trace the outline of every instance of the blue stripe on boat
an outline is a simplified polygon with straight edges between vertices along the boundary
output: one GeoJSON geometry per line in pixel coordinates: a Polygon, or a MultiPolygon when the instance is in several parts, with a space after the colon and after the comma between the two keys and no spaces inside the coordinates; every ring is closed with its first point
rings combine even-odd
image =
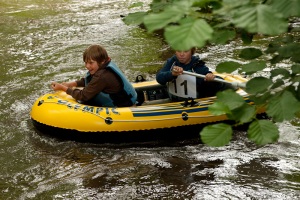
{"type": "Polygon", "coordinates": [[[197,107],[197,108],[190,109],[186,109],[170,110],[163,111],[157,110],[151,110],[153,111],[145,110],[146,111],[141,110],[137,112],[138,111],[133,111],[132,113],[134,117],[141,117],[156,116],[169,115],[178,114],[182,114],[184,112],[188,113],[201,112],[208,110],[208,107],[200,107],[202,108],[197,107]]]}

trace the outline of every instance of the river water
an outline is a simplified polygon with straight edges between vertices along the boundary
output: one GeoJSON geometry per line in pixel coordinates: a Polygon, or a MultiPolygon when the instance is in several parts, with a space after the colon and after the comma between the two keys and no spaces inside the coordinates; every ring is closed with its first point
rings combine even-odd
{"type": "MultiPolygon", "coordinates": [[[[0,0],[0,39],[1,43],[0,56],[1,60],[0,101],[0,157],[1,161],[0,186],[0,199],[109,199],[243,199],[300,199],[300,160],[299,119],[291,122],[279,123],[280,139],[277,143],[259,147],[248,141],[245,132],[236,130],[234,140],[225,147],[213,148],[200,144],[188,144],[184,145],[147,147],[139,146],[114,146],[63,141],[37,133],[33,127],[29,116],[32,104],[38,96],[51,91],[49,86],[52,80],[67,81],[77,79],[85,73],[82,57],[83,50],[89,45],[95,43],[105,46],[110,56],[126,74],[130,80],[134,80],[136,75],[143,74],[149,79],[153,79],[156,71],[171,52],[158,36],[154,36],[134,26],[126,26],[122,21],[120,16],[138,9],[147,9],[148,0],[142,8],[128,8],[133,3],[139,2],[134,0],[14,0],[0,0]]],[[[205,52],[199,52],[203,57],[208,58],[207,65],[212,68],[216,63],[225,59],[233,59],[237,45],[230,44],[207,48],[205,52]]]]}

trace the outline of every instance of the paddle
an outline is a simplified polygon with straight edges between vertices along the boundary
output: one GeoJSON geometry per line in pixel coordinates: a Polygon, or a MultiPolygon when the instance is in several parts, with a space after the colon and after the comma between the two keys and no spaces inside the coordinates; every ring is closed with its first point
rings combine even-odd
{"type": "MultiPolygon", "coordinates": [[[[245,87],[246,89],[246,83],[244,82],[231,82],[218,78],[214,78],[214,81],[221,82],[225,83],[230,84],[234,87],[239,88],[239,87],[244,89],[245,87]]],[[[198,74],[196,73],[185,71],[183,71],[183,74],[186,74],[194,76],[200,78],[205,78],[205,75],[198,74]]]]}

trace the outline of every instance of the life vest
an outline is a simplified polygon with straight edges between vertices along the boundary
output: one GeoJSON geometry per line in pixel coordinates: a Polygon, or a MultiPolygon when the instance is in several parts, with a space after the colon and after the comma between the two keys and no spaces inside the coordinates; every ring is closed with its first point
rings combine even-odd
{"type": "MultiPolygon", "coordinates": [[[[130,82],[127,79],[123,73],[118,67],[116,64],[111,61],[110,61],[108,65],[106,67],[110,69],[116,74],[120,77],[123,83],[123,89],[126,93],[130,99],[133,105],[136,104],[137,96],[137,94],[134,88],[130,82]]],[[[114,105],[113,101],[108,93],[101,92],[95,96],[92,100],[93,103],[106,107],[114,107],[117,105],[114,105]]],[[[85,78],[85,85],[86,85],[90,82],[91,78],[91,75],[88,71],[85,78]]]]}

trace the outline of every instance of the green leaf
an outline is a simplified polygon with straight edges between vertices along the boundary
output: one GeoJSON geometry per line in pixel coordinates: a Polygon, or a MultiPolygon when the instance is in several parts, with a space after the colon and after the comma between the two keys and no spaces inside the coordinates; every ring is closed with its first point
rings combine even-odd
{"type": "Polygon", "coordinates": [[[281,79],[277,79],[273,84],[271,88],[273,89],[279,87],[280,87],[285,84],[283,80],[281,79]]]}
{"type": "Polygon", "coordinates": [[[243,65],[242,64],[241,70],[247,74],[248,75],[250,75],[257,72],[258,71],[259,71],[263,70],[266,66],[266,62],[264,61],[254,61],[247,64],[243,65]]]}
{"type": "Polygon", "coordinates": [[[164,35],[166,39],[166,40],[174,50],[187,50],[193,47],[200,47],[204,46],[207,40],[211,39],[213,31],[213,30],[207,23],[207,22],[201,19],[197,19],[197,20],[190,18],[184,18],[186,19],[181,20],[179,26],[168,26],[165,30],[164,35]]]}
{"type": "Polygon", "coordinates": [[[242,49],[240,55],[239,53],[239,57],[247,60],[250,60],[260,57],[262,54],[261,50],[256,48],[244,48],[246,49],[242,49]]]}
{"type": "Polygon", "coordinates": [[[161,0],[157,1],[153,0],[151,4],[150,5],[151,10],[153,13],[157,13],[162,11],[167,7],[173,4],[172,3],[171,1],[166,2],[168,1],[159,1],[161,0]]]}
{"type": "Polygon", "coordinates": [[[296,42],[294,41],[296,40],[293,35],[287,35],[285,36],[276,38],[275,41],[278,40],[276,41],[280,41],[285,44],[296,42]]]}
{"type": "Polygon", "coordinates": [[[239,122],[241,124],[250,122],[256,116],[256,112],[255,107],[248,104],[242,104],[244,105],[240,107],[234,110],[233,109],[232,116],[234,118],[229,118],[232,119],[239,122]]]}
{"type": "Polygon", "coordinates": [[[234,13],[232,21],[233,21],[233,24],[235,24],[237,28],[238,27],[246,29],[248,32],[253,33],[257,32],[257,21],[256,10],[254,7],[244,6],[243,7],[236,9],[234,13]]]}
{"type": "Polygon", "coordinates": [[[288,27],[288,23],[283,17],[281,13],[277,11],[266,5],[258,5],[257,8],[257,33],[260,33],[268,35],[275,35],[280,34],[286,32],[288,27]]]}
{"type": "Polygon", "coordinates": [[[144,17],[144,23],[148,31],[148,32],[152,32],[156,30],[162,29],[164,28],[171,23],[177,23],[180,19],[184,17],[185,14],[189,12],[191,5],[192,5],[190,1],[176,1],[171,5],[167,7],[166,7],[164,11],[160,13],[152,13],[144,17]]]}
{"type": "Polygon", "coordinates": [[[300,64],[295,64],[291,66],[292,74],[296,75],[296,74],[300,73],[300,64]]]}
{"type": "Polygon", "coordinates": [[[230,40],[234,39],[236,35],[235,31],[229,30],[218,30],[214,32],[213,37],[211,41],[212,43],[221,44],[226,44],[227,41],[230,40]]]}
{"type": "Polygon", "coordinates": [[[295,53],[298,57],[300,54],[300,44],[298,43],[291,43],[289,44],[288,44],[279,48],[278,51],[278,52],[282,57],[287,58],[292,57],[295,53]]]}
{"type": "Polygon", "coordinates": [[[249,80],[246,85],[246,91],[251,94],[256,94],[268,90],[269,86],[273,85],[272,84],[272,81],[270,79],[262,77],[256,77],[249,80]]]}
{"type": "Polygon", "coordinates": [[[300,111],[300,103],[290,91],[284,91],[284,93],[282,94],[277,98],[272,99],[267,106],[266,111],[266,112],[273,120],[277,122],[281,122],[285,120],[290,120],[294,118],[296,113],[300,111]]]}
{"type": "Polygon", "coordinates": [[[236,62],[230,61],[224,61],[226,62],[219,63],[216,67],[216,71],[220,73],[231,73],[236,70],[241,66],[241,64],[236,62]]]}
{"type": "Polygon", "coordinates": [[[275,64],[278,63],[284,59],[283,57],[279,55],[276,55],[270,60],[271,64],[275,64]]]}
{"type": "Polygon", "coordinates": [[[290,76],[290,72],[286,69],[282,68],[279,68],[271,70],[270,74],[271,73],[270,79],[271,78],[278,76],[282,78],[282,77],[287,78],[291,77],[290,76]]]}
{"type": "Polygon", "coordinates": [[[270,6],[266,5],[259,4],[254,7],[253,5],[244,6],[239,9],[236,9],[235,14],[233,17],[233,23],[238,27],[246,29],[248,32],[253,33],[259,33],[269,35],[275,35],[283,33],[287,31],[288,25],[287,21],[284,20],[282,15],[277,11],[270,6]]]}
{"type": "Polygon", "coordinates": [[[133,25],[139,25],[143,23],[143,19],[145,15],[146,17],[147,13],[145,12],[137,12],[133,13],[129,13],[127,17],[123,18],[124,23],[128,25],[132,24],[133,25]]]}
{"type": "Polygon", "coordinates": [[[279,55],[284,58],[292,58],[290,59],[294,62],[300,62],[300,43],[292,43],[288,44],[284,46],[279,48],[278,51],[279,55]]]}
{"type": "Polygon", "coordinates": [[[263,93],[263,94],[258,96],[254,95],[250,95],[249,98],[252,101],[257,105],[265,105],[270,97],[270,93],[263,93]]]}
{"type": "Polygon", "coordinates": [[[234,91],[232,90],[226,90],[217,93],[217,98],[216,102],[221,102],[227,106],[230,110],[233,110],[244,105],[242,104],[245,104],[245,101],[242,96],[241,96],[234,91]]]}
{"type": "Polygon", "coordinates": [[[227,144],[228,144],[232,137],[232,133],[233,133],[231,126],[227,124],[222,123],[218,123],[218,124],[211,125],[204,127],[200,133],[200,135],[202,142],[210,146],[217,147],[223,146],[227,144]]]}
{"type": "Polygon", "coordinates": [[[285,18],[293,16],[300,16],[300,1],[298,0],[291,0],[287,1],[279,0],[273,0],[272,3],[273,8],[277,9],[279,12],[283,14],[285,18]]]}
{"type": "Polygon", "coordinates": [[[171,12],[161,12],[163,13],[154,14],[156,13],[148,14],[148,15],[144,17],[144,23],[147,30],[150,33],[156,30],[162,29],[170,23],[173,22],[180,20],[183,15],[181,15],[177,13],[176,14],[171,12]]]}
{"type": "Polygon", "coordinates": [[[265,53],[270,53],[268,54],[272,53],[276,53],[274,52],[278,51],[278,49],[282,46],[279,44],[271,42],[268,46],[267,51],[266,49],[265,53]]]}
{"type": "Polygon", "coordinates": [[[232,12],[239,8],[240,7],[248,5],[250,2],[250,0],[242,0],[244,1],[238,0],[224,0],[222,1],[221,1],[223,5],[221,9],[215,10],[212,12],[216,15],[232,15],[232,12]]]}
{"type": "Polygon", "coordinates": [[[278,129],[275,124],[268,120],[257,120],[259,121],[254,121],[249,125],[248,134],[248,138],[254,142],[258,145],[264,145],[269,143],[273,143],[277,141],[279,137],[279,133],[278,129]]]}
{"type": "Polygon", "coordinates": [[[294,52],[291,58],[291,61],[296,63],[300,63],[300,55],[299,57],[300,53],[299,55],[299,50],[298,48],[297,52],[294,52]]]}
{"type": "Polygon", "coordinates": [[[214,115],[220,115],[227,114],[231,113],[230,109],[225,104],[221,102],[216,102],[212,104],[213,105],[208,106],[209,111],[214,115]]]}

